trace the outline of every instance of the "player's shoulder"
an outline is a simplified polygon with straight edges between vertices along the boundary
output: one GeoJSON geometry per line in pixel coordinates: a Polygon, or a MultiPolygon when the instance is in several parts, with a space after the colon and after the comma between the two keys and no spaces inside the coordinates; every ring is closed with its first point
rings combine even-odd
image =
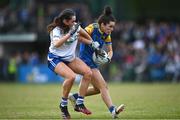
{"type": "Polygon", "coordinates": [[[54,27],[52,31],[61,31],[61,28],[57,26],[55,27],[54,27]]]}
{"type": "Polygon", "coordinates": [[[63,33],[63,31],[60,27],[56,26],[52,31],[54,33],[63,33]]]}
{"type": "Polygon", "coordinates": [[[88,24],[86,28],[91,28],[92,29],[93,28],[93,24],[89,24],[89,26],[88,24]]]}
{"type": "Polygon", "coordinates": [[[92,26],[95,28],[99,28],[99,24],[97,23],[92,23],[92,26]]]}
{"type": "Polygon", "coordinates": [[[91,35],[94,30],[94,25],[92,24],[94,23],[90,24],[85,28],[86,32],[90,34],[91,35]]]}
{"type": "Polygon", "coordinates": [[[57,26],[56,27],[55,26],[53,30],[61,30],[61,28],[57,26]]]}
{"type": "Polygon", "coordinates": [[[98,23],[93,23],[89,24],[86,28],[90,28],[94,29],[95,28],[99,28],[99,27],[98,23]]]}

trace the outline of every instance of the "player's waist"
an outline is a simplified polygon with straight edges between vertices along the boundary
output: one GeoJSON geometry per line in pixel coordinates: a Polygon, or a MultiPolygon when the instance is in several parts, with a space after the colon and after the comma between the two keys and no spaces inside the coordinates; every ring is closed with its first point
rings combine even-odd
{"type": "Polygon", "coordinates": [[[73,60],[75,58],[75,54],[67,55],[64,56],[58,55],[55,53],[49,52],[47,58],[49,60],[54,59],[52,58],[61,59],[65,61],[69,61],[69,62],[73,60]]]}

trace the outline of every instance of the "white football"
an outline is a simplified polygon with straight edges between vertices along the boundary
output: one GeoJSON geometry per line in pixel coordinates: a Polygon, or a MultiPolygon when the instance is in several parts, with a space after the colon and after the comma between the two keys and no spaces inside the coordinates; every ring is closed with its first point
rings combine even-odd
{"type": "Polygon", "coordinates": [[[107,60],[108,55],[106,51],[102,50],[101,49],[101,53],[104,55],[97,54],[97,56],[95,52],[94,51],[92,58],[93,56],[93,61],[98,65],[102,65],[108,62],[108,58],[107,60]]]}

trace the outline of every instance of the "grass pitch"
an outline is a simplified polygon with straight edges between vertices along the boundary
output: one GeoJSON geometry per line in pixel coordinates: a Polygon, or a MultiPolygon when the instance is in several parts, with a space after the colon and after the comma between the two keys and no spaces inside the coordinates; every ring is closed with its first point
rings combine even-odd
{"type": "MultiPolygon", "coordinates": [[[[120,119],[180,119],[180,84],[123,84],[120,83],[116,84],[109,84],[109,88],[112,99],[115,105],[119,105],[123,102],[126,106],[125,112],[119,115],[120,119]]],[[[0,119],[60,119],[60,116],[58,106],[60,98],[60,94],[61,86],[60,84],[43,84],[45,85],[39,84],[26,84],[28,85],[22,84],[0,84],[0,119]]],[[[111,119],[111,116],[102,100],[101,99],[100,95],[96,95],[89,97],[85,98],[85,104],[93,113],[92,115],[88,116],[72,111],[74,110],[69,102],[69,111],[73,119],[111,119]]],[[[74,84],[72,91],[78,91],[78,86],[74,84]]]]}

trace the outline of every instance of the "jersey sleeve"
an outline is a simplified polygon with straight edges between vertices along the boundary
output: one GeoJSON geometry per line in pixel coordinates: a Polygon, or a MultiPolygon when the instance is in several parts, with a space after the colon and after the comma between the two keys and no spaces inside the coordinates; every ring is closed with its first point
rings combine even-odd
{"type": "Polygon", "coordinates": [[[91,25],[88,25],[85,29],[88,34],[91,35],[94,29],[94,28],[93,24],[89,24],[91,25]]]}
{"type": "Polygon", "coordinates": [[[56,28],[54,28],[52,32],[52,40],[56,40],[60,38],[61,36],[61,34],[60,29],[56,28]]]}
{"type": "Polygon", "coordinates": [[[105,44],[108,45],[112,44],[111,37],[111,35],[107,35],[109,36],[105,39],[105,44]]]}

